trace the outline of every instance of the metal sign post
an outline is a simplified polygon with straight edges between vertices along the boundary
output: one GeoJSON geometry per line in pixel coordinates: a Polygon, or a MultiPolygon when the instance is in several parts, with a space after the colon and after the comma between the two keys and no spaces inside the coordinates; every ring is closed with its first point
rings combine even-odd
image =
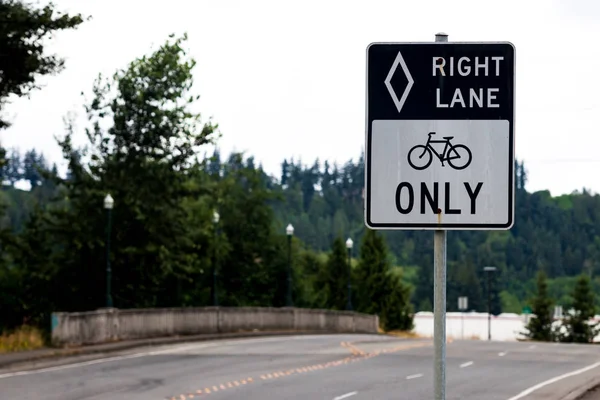
{"type": "Polygon", "coordinates": [[[447,230],[506,230],[512,228],[514,217],[514,84],[515,51],[512,43],[500,42],[448,43],[448,34],[436,34],[435,43],[371,43],[367,49],[366,137],[365,154],[365,225],[371,229],[434,230],[434,400],[445,400],[446,310],[446,256],[447,230]]]}
{"type": "MultiPolygon", "coordinates": [[[[446,273],[446,253],[447,234],[445,230],[436,230],[434,233],[434,386],[435,400],[445,400],[445,388],[446,376],[445,372],[446,362],[446,273]]],[[[448,42],[448,35],[440,33],[435,36],[435,42],[448,42]]]]}

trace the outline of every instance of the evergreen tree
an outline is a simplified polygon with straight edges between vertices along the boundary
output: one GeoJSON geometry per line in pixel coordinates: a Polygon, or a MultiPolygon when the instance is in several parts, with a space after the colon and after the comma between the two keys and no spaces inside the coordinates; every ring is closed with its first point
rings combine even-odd
{"type": "Polygon", "coordinates": [[[6,178],[10,183],[11,186],[14,186],[16,182],[21,181],[23,172],[23,167],[20,154],[17,149],[12,149],[9,157],[7,161],[7,169],[6,178]]]}
{"type": "Polygon", "coordinates": [[[338,236],[333,242],[331,251],[324,270],[318,280],[319,286],[326,294],[326,307],[330,309],[339,310],[346,310],[347,298],[348,267],[347,252],[343,239],[338,236]]]}
{"type": "Polygon", "coordinates": [[[536,295],[532,301],[532,312],[535,316],[530,319],[526,329],[529,331],[524,334],[532,340],[541,341],[549,341],[553,340],[552,326],[553,322],[552,310],[551,308],[553,303],[548,293],[548,287],[546,273],[542,270],[540,270],[537,275],[537,291],[536,295]]]}
{"type": "Polygon", "coordinates": [[[380,314],[384,308],[389,287],[388,282],[388,273],[391,267],[386,246],[383,237],[374,230],[366,229],[361,243],[359,260],[356,272],[358,297],[358,310],[365,313],[372,314],[380,314]]]}
{"type": "Polygon", "coordinates": [[[23,161],[23,173],[22,178],[30,183],[32,189],[38,186],[42,183],[43,176],[43,172],[47,171],[48,167],[46,164],[43,154],[38,154],[35,149],[31,149],[24,154],[23,161]]]}
{"type": "Polygon", "coordinates": [[[578,279],[572,295],[573,299],[573,313],[566,316],[563,325],[566,330],[559,339],[564,342],[585,343],[591,343],[599,332],[599,325],[591,323],[590,319],[594,318],[596,309],[595,302],[595,297],[590,285],[590,278],[585,274],[581,274],[578,279]]]}
{"type": "MultiPolygon", "coordinates": [[[[224,167],[223,177],[220,181],[216,200],[221,214],[221,226],[223,238],[227,241],[230,251],[222,258],[220,281],[223,286],[222,305],[235,306],[249,305],[260,306],[284,306],[287,287],[287,239],[284,235],[284,230],[274,232],[274,215],[269,203],[274,201],[275,194],[266,188],[262,176],[262,171],[245,163],[242,154],[232,154],[224,167]]],[[[293,284],[297,279],[292,279],[293,284]]]]}
{"type": "Polygon", "coordinates": [[[412,308],[410,302],[410,289],[401,280],[398,276],[388,274],[386,296],[383,309],[381,315],[381,325],[385,331],[390,331],[397,330],[408,331],[413,329],[413,321],[412,308]]]}
{"type": "Polygon", "coordinates": [[[358,289],[358,311],[370,314],[378,314],[380,318],[380,323],[384,330],[405,330],[412,329],[412,308],[410,302],[410,289],[401,280],[400,276],[392,274],[388,251],[384,237],[373,230],[367,229],[362,239],[360,251],[360,258],[356,273],[356,278],[358,289]]]}

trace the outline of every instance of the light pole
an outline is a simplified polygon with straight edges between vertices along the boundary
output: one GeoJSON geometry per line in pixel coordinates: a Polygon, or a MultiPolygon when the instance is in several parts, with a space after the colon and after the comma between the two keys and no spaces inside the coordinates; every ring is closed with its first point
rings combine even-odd
{"type": "Polygon", "coordinates": [[[292,298],[291,275],[291,251],[292,237],[294,232],[294,228],[290,223],[286,228],[286,234],[288,238],[288,253],[287,284],[286,307],[292,307],[292,298]]]}
{"type": "Polygon", "coordinates": [[[104,199],[104,207],[107,212],[106,240],[106,307],[112,308],[113,304],[111,290],[111,278],[110,252],[111,223],[112,210],[114,205],[114,201],[111,195],[108,193],[104,199]]]}
{"type": "Polygon", "coordinates": [[[218,225],[220,217],[218,212],[214,211],[213,216],[214,234],[213,257],[212,282],[212,302],[213,306],[218,306],[217,283],[217,253],[216,246],[217,248],[218,230],[218,225]]]}
{"type": "Polygon", "coordinates": [[[485,269],[484,270],[487,274],[487,281],[488,313],[488,341],[492,340],[491,339],[491,285],[490,281],[491,275],[492,272],[496,271],[496,267],[492,266],[487,266],[483,268],[485,269]]]}
{"type": "Polygon", "coordinates": [[[351,256],[353,244],[352,238],[348,238],[346,242],[346,246],[348,250],[348,280],[347,287],[348,291],[347,306],[347,310],[352,310],[351,293],[351,256]]]}

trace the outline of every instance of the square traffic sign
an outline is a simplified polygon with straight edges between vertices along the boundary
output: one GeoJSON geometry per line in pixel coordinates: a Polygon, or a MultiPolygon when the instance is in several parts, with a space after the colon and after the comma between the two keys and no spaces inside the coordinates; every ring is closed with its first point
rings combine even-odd
{"type": "Polygon", "coordinates": [[[366,144],[365,177],[365,224],[372,229],[472,229],[503,230],[512,228],[514,217],[514,88],[515,50],[511,43],[437,43],[372,43],[367,49],[366,144]]]}

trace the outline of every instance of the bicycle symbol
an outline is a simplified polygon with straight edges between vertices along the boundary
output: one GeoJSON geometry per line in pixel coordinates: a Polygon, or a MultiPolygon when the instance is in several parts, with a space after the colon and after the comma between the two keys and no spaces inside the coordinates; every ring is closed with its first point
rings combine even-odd
{"type": "Polygon", "coordinates": [[[430,166],[432,162],[433,154],[439,159],[443,168],[446,160],[451,167],[457,170],[461,170],[470,165],[472,158],[472,154],[469,148],[461,144],[454,145],[449,141],[455,137],[451,136],[442,137],[445,140],[432,140],[430,137],[436,133],[431,131],[428,135],[428,139],[426,145],[417,145],[411,148],[408,154],[408,162],[415,170],[423,170],[430,166]],[[440,154],[430,145],[433,143],[445,143],[444,151],[440,154]],[[419,156],[419,150],[422,150],[419,156]]]}

